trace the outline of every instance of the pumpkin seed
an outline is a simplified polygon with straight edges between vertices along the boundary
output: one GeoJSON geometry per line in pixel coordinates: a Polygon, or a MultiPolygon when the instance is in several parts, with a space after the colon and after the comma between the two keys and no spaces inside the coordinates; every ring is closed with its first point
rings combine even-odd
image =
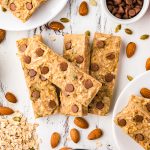
{"type": "Polygon", "coordinates": [[[67,18],[61,18],[60,21],[64,23],[67,23],[71,21],[67,18]]]}
{"type": "Polygon", "coordinates": [[[19,122],[21,121],[21,118],[19,117],[14,117],[13,120],[19,122]]]}
{"type": "Polygon", "coordinates": [[[133,79],[133,77],[129,75],[127,75],[127,79],[130,81],[134,80],[133,79]]]}
{"type": "Polygon", "coordinates": [[[127,28],[126,27],[125,32],[130,35],[134,33],[133,32],[131,29],[127,28]]]}
{"type": "Polygon", "coordinates": [[[91,6],[97,6],[97,4],[96,0],[91,0],[89,1],[91,6]]]}
{"type": "Polygon", "coordinates": [[[116,26],[115,31],[116,33],[120,31],[122,27],[122,25],[120,24],[116,26]]]}
{"type": "Polygon", "coordinates": [[[147,34],[145,34],[140,37],[141,40],[145,40],[149,38],[149,35],[147,34]]]}
{"type": "Polygon", "coordinates": [[[1,8],[3,12],[6,12],[8,10],[3,7],[1,8]]]}
{"type": "Polygon", "coordinates": [[[90,36],[91,34],[89,30],[88,29],[85,33],[85,35],[90,36]]]}

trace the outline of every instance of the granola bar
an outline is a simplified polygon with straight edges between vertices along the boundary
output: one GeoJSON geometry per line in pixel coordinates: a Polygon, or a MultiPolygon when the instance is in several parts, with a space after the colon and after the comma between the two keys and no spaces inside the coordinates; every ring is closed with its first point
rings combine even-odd
{"type": "Polygon", "coordinates": [[[89,113],[91,113],[99,115],[105,115],[109,112],[110,104],[112,99],[115,83],[117,75],[118,66],[119,56],[121,44],[121,38],[116,36],[98,33],[95,33],[94,41],[93,42],[93,46],[91,54],[91,61],[90,74],[96,79],[102,83],[102,87],[92,102],[89,106],[89,113]]]}
{"type": "Polygon", "coordinates": [[[8,10],[13,13],[14,17],[15,16],[24,22],[26,22],[39,7],[42,3],[46,1],[47,0],[0,0],[2,1],[0,3],[2,7],[8,10]]]}
{"type": "MultiPolygon", "coordinates": [[[[78,67],[83,71],[87,73],[89,73],[90,54],[89,36],[84,35],[70,34],[66,34],[64,37],[64,51],[63,55],[67,60],[71,62],[78,67]]],[[[60,99],[61,101],[60,112],[66,115],[81,116],[87,115],[88,111],[88,108],[79,103],[73,102],[75,104],[73,108],[72,105],[72,101],[69,99],[72,97],[66,97],[63,92],[61,92],[60,99]],[[78,109],[78,113],[77,111],[78,109]]]]}
{"type": "Polygon", "coordinates": [[[138,143],[146,150],[149,150],[150,148],[150,100],[142,97],[134,96],[133,94],[130,99],[128,104],[120,113],[119,112],[115,118],[115,122],[118,126],[122,128],[125,133],[127,134],[138,143]]]}
{"type": "MultiPolygon", "coordinates": [[[[36,118],[41,117],[47,116],[55,113],[58,112],[59,104],[55,86],[49,81],[44,78],[44,77],[40,75],[33,69],[28,66],[28,68],[25,64],[21,59],[22,66],[24,71],[24,73],[27,85],[29,89],[30,97],[32,101],[32,104],[34,112],[36,118]]],[[[40,36],[34,36],[36,37],[26,39],[22,39],[18,41],[17,40],[18,51],[19,49],[18,54],[20,58],[23,56],[28,46],[29,42],[30,42],[34,39],[36,39],[42,41],[42,37],[40,36]]],[[[36,52],[39,54],[40,54],[40,50],[36,52]]]]}
{"type": "MultiPolygon", "coordinates": [[[[71,101],[73,102],[77,102],[87,107],[96,94],[101,87],[101,83],[94,79],[94,78],[83,72],[77,67],[72,64],[62,57],[54,52],[54,51],[41,42],[36,40],[33,40],[29,45],[26,51],[25,50],[25,54],[22,58],[23,63],[24,62],[26,66],[31,68],[33,69],[50,81],[58,87],[59,87],[66,97],[71,97],[71,101]],[[36,52],[39,48],[43,51],[42,55],[37,55],[36,52]]],[[[74,106],[74,104],[71,105],[74,106]]]]}

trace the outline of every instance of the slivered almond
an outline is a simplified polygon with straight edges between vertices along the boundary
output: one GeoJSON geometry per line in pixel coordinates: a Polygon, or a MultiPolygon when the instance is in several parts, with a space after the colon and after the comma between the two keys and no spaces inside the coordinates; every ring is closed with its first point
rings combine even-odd
{"type": "Polygon", "coordinates": [[[97,139],[101,137],[103,133],[101,129],[98,128],[94,130],[89,133],[88,138],[89,140],[93,140],[97,139]]]}
{"type": "Polygon", "coordinates": [[[14,112],[11,108],[7,107],[0,106],[0,115],[10,115],[14,113],[14,112]]]}
{"type": "Polygon", "coordinates": [[[90,126],[89,125],[88,123],[84,118],[80,117],[76,117],[74,120],[75,125],[81,128],[86,129],[90,126]]]}
{"type": "Polygon", "coordinates": [[[52,148],[56,148],[58,145],[60,141],[60,134],[56,132],[54,132],[51,137],[51,146],[52,148]]]}
{"type": "Polygon", "coordinates": [[[13,93],[9,92],[8,91],[5,95],[5,97],[8,101],[12,103],[16,103],[17,102],[17,98],[16,97],[13,93]]]}
{"type": "Polygon", "coordinates": [[[150,98],[150,89],[146,88],[142,88],[140,91],[140,94],[145,98],[150,98]]]}
{"type": "Polygon", "coordinates": [[[80,134],[78,130],[74,128],[72,130],[71,128],[70,135],[70,136],[72,140],[74,143],[78,143],[80,140],[80,134]]]}

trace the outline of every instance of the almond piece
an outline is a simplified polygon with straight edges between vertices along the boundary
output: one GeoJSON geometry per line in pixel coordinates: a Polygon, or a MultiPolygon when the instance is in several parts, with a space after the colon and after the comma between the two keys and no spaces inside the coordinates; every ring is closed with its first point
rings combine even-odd
{"type": "Polygon", "coordinates": [[[140,91],[140,94],[145,98],[150,98],[150,89],[146,88],[142,88],[140,91]]]}
{"type": "Polygon", "coordinates": [[[72,140],[74,143],[78,143],[80,140],[80,134],[78,130],[74,128],[72,130],[71,128],[70,135],[70,136],[72,140]]]}
{"type": "Polygon", "coordinates": [[[130,42],[130,44],[129,42],[126,48],[126,54],[128,58],[131,58],[134,54],[136,50],[136,44],[134,42],[130,42]]]}
{"type": "Polygon", "coordinates": [[[16,103],[17,102],[17,98],[16,97],[13,93],[9,92],[8,91],[5,95],[5,97],[8,101],[12,103],[16,103]]]}
{"type": "Polygon", "coordinates": [[[79,14],[82,16],[86,16],[87,15],[89,11],[87,2],[85,1],[83,1],[80,5],[79,10],[79,14]]]}
{"type": "Polygon", "coordinates": [[[55,31],[62,30],[64,29],[64,25],[63,24],[59,22],[54,21],[52,22],[48,25],[49,28],[55,31]]]}
{"type": "Polygon", "coordinates": [[[11,108],[7,107],[0,106],[0,115],[10,115],[14,113],[14,112],[11,108]]]}
{"type": "Polygon", "coordinates": [[[71,150],[73,149],[68,147],[64,147],[59,150],[71,150]]]}
{"type": "Polygon", "coordinates": [[[54,132],[51,137],[51,147],[53,148],[57,147],[60,141],[60,134],[56,132],[54,132]]]}
{"type": "Polygon", "coordinates": [[[90,126],[89,125],[88,123],[84,118],[80,117],[76,117],[74,120],[75,125],[81,128],[86,129],[90,126]]]}
{"type": "Polygon", "coordinates": [[[147,71],[150,70],[150,58],[148,58],[146,62],[146,63],[145,67],[147,71]]]}
{"type": "Polygon", "coordinates": [[[2,29],[0,29],[0,43],[4,41],[2,40],[4,40],[6,35],[6,31],[2,29]]]}
{"type": "Polygon", "coordinates": [[[94,140],[100,138],[103,134],[102,130],[98,128],[96,129],[95,129],[89,133],[88,138],[90,140],[94,140]]]}

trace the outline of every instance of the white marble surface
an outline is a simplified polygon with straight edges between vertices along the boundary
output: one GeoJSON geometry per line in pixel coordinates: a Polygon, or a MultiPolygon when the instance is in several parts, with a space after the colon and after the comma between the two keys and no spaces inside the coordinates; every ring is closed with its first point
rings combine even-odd
{"type": "MultiPolygon", "coordinates": [[[[92,34],[92,38],[95,31],[106,33],[113,33],[116,23],[109,20],[107,18],[104,14],[100,4],[100,0],[97,0],[98,6],[90,6],[90,11],[88,16],[84,17],[79,16],[78,11],[78,7],[82,0],[70,0],[64,10],[53,20],[58,20],[63,17],[70,18],[71,22],[66,24],[63,32],[56,32],[47,29],[43,26],[31,31],[17,32],[7,32],[6,40],[0,45],[0,100],[3,105],[9,106],[24,113],[30,120],[34,121],[33,116],[32,108],[30,102],[27,88],[25,82],[23,73],[20,62],[16,54],[17,50],[16,46],[15,41],[23,37],[29,37],[35,34],[42,34],[46,43],[54,49],[59,53],[62,53],[63,37],[64,33],[83,33],[88,30],[90,30],[92,34]],[[5,91],[11,91],[16,94],[19,100],[18,104],[11,104],[5,100],[4,95],[5,91]],[[55,41],[51,40],[56,37],[55,41]]],[[[47,150],[51,149],[49,142],[50,141],[50,137],[53,131],[57,131],[61,133],[61,143],[57,149],[65,145],[74,148],[84,148],[92,150],[118,150],[114,142],[111,128],[113,105],[111,111],[108,116],[104,117],[93,115],[89,115],[85,117],[88,121],[90,125],[89,129],[85,130],[79,129],[81,133],[81,140],[78,144],[74,144],[70,139],[68,130],[69,131],[72,127],[76,127],[73,123],[73,117],[66,117],[61,115],[49,116],[51,117],[36,120],[40,125],[38,129],[39,135],[41,139],[41,150],[47,150]],[[104,136],[96,141],[87,141],[87,134],[96,127],[100,127],[104,132],[104,136]]],[[[134,77],[145,71],[145,64],[146,58],[150,57],[150,40],[142,41],[139,38],[140,35],[145,34],[150,34],[150,30],[149,26],[150,22],[150,10],[141,20],[133,24],[129,25],[123,25],[123,29],[116,34],[121,36],[123,40],[123,46],[121,51],[119,73],[118,79],[118,83],[116,87],[116,94],[114,98],[114,103],[117,98],[124,87],[128,84],[127,75],[130,75],[134,77]],[[125,52],[125,45],[132,41],[137,42],[137,51],[133,58],[127,59],[125,52]],[[128,27],[132,29],[134,33],[133,35],[128,35],[124,33],[124,28],[128,27]]]]}

